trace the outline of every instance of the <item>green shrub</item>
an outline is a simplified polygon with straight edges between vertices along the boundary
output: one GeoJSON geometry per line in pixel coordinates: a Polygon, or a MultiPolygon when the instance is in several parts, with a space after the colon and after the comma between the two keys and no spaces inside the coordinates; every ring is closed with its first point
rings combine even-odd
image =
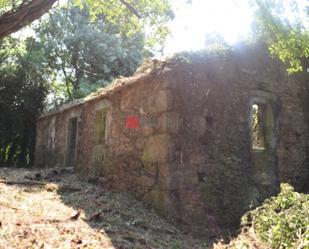
{"type": "Polygon", "coordinates": [[[266,200],[262,206],[254,210],[248,212],[242,219],[242,226],[253,226],[255,232],[260,239],[272,248],[309,248],[309,195],[298,193],[294,191],[293,187],[288,184],[280,184],[281,192],[276,196],[266,200]]]}

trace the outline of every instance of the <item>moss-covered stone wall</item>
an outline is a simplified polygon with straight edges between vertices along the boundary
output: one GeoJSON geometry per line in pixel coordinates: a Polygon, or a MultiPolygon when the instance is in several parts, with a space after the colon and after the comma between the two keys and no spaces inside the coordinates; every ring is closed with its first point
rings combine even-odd
{"type": "Polygon", "coordinates": [[[69,119],[78,116],[78,129],[75,167],[84,176],[94,175],[103,178],[106,187],[131,192],[141,199],[148,201],[161,214],[181,225],[184,229],[199,235],[212,237],[237,228],[240,218],[244,212],[269,196],[276,193],[280,182],[288,182],[301,191],[308,191],[308,121],[305,114],[304,107],[308,97],[305,93],[303,79],[288,76],[282,66],[267,54],[266,49],[257,47],[251,48],[240,47],[234,51],[219,55],[192,54],[160,63],[154,62],[151,70],[140,73],[132,79],[123,79],[123,85],[117,90],[107,91],[87,100],[82,104],[70,107],[52,115],[48,115],[38,120],[37,151],[37,166],[65,166],[67,131],[69,119]],[[265,105],[265,148],[259,149],[253,148],[252,137],[252,106],[255,102],[265,105]]]}

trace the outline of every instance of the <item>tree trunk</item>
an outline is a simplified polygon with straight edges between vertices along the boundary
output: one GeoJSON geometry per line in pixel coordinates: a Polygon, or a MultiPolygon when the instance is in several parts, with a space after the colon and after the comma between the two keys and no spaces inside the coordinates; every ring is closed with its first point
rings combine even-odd
{"type": "Polygon", "coordinates": [[[16,31],[17,31],[29,24],[40,17],[48,11],[57,0],[32,0],[26,4],[25,1],[18,7],[8,12],[7,12],[0,16],[0,39],[1,39],[16,31]]]}

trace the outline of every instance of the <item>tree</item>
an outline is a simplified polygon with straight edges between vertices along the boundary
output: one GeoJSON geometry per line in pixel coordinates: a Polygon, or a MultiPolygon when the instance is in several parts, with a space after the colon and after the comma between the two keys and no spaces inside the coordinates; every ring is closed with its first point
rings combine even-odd
{"type": "MultiPolygon", "coordinates": [[[[104,15],[107,20],[112,23],[116,23],[123,26],[123,32],[141,29],[147,25],[153,26],[152,39],[161,39],[167,31],[166,23],[173,15],[171,11],[171,7],[168,0],[145,0],[141,1],[131,0],[74,0],[75,4],[82,7],[85,2],[90,7],[90,11],[93,18],[99,15],[104,15]]],[[[50,9],[57,0],[0,0],[0,39],[14,32],[19,30],[37,19],[50,10],[50,9]]]]}
{"type": "Polygon", "coordinates": [[[2,38],[19,29],[49,10],[55,1],[49,0],[0,0],[0,143],[0,165],[7,165],[30,166],[34,160],[35,126],[36,119],[46,107],[46,102],[50,102],[52,94],[63,100],[78,98],[97,88],[109,82],[120,75],[129,75],[134,71],[144,57],[148,55],[152,48],[160,47],[167,34],[167,21],[173,17],[168,0],[145,0],[141,1],[131,0],[69,0],[62,9],[53,9],[50,18],[43,18],[36,28],[37,33],[34,37],[25,40],[9,37],[2,38]]]}
{"type": "Polygon", "coordinates": [[[7,0],[2,0],[0,3],[0,13],[2,14],[0,17],[0,39],[5,37],[10,34],[22,28],[40,17],[48,11],[52,7],[56,0],[35,0],[29,1],[25,0],[21,1],[7,0]]]}
{"type": "Polygon", "coordinates": [[[32,164],[34,159],[35,131],[35,123],[37,118],[44,108],[44,102],[47,92],[47,85],[39,66],[38,62],[42,54],[34,41],[30,39],[22,43],[16,39],[10,38],[6,38],[0,42],[0,104],[0,165],[7,165],[27,166],[32,164]]]}
{"type": "Polygon", "coordinates": [[[307,59],[309,56],[309,33],[307,19],[304,15],[305,11],[296,1],[292,0],[285,1],[277,0],[253,0],[256,11],[255,10],[256,17],[256,33],[265,40],[269,47],[270,52],[278,57],[282,61],[287,64],[289,74],[304,70],[303,67],[306,63],[307,59]]]}
{"type": "MultiPolygon", "coordinates": [[[[257,10],[256,8],[257,31],[265,40],[269,47],[270,52],[276,56],[282,61],[287,64],[287,69],[289,73],[303,72],[305,67],[308,71],[309,65],[309,43],[308,16],[306,16],[306,11],[299,6],[296,1],[292,0],[287,1],[273,0],[255,0],[257,10]],[[288,19],[287,16],[291,16],[288,19]]],[[[301,84],[304,91],[309,96],[308,74],[300,74],[302,79],[299,83],[301,84]]],[[[305,100],[303,100],[304,113],[304,117],[307,122],[307,127],[309,131],[309,97],[305,100]]],[[[307,142],[307,150],[306,161],[309,162],[309,142],[307,142]]]]}
{"type": "Polygon", "coordinates": [[[144,56],[144,52],[150,53],[144,50],[144,35],[140,32],[135,32],[130,35],[122,33],[118,25],[114,25],[107,22],[105,18],[101,16],[92,21],[88,7],[84,5],[81,9],[73,6],[70,6],[54,10],[47,22],[43,22],[36,30],[40,42],[44,47],[46,64],[50,77],[54,76],[53,81],[55,86],[65,90],[65,95],[68,100],[79,98],[109,83],[115,78],[121,76],[127,76],[133,73],[141,62],[144,56]],[[64,83],[64,87],[60,86],[64,83]]]}
{"type": "Polygon", "coordinates": [[[212,33],[208,34],[207,34],[205,38],[205,51],[207,51],[209,53],[214,53],[219,54],[224,53],[231,48],[229,46],[221,35],[215,32],[212,33]]]}

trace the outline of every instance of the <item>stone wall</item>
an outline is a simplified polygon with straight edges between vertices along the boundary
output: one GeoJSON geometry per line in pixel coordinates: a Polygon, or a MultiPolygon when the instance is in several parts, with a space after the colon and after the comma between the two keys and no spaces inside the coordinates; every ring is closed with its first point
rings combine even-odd
{"type": "Polygon", "coordinates": [[[170,117],[174,115],[171,103],[173,96],[168,86],[163,83],[155,70],[150,73],[142,74],[134,80],[132,85],[126,83],[120,89],[93,97],[78,106],[69,107],[61,111],[44,116],[38,120],[37,125],[38,132],[37,139],[37,156],[36,165],[41,166],[67,166],[66,161],[68,142],[68,130],[70,117],[78,117],[77,141],[76,146],[76,168],[82,175],[104,177],[106,184],[114,189],[130,191],[134,193],[139,197],[153,203],[160,213],[166,214],[166,194],[169,173],[167,173],[169,164],[173,156],[174,146],[170,133],[177,133],[177,127],[169,125],[170,117]],[[103,111],[105,115],[104,138],[98,140],[98,122],[97,115],[103,111]],[[55,136],[53,148],[49,146],[49,141],[51,136],[55,136]],[[43,136],[47,133],[49,137],[43,136]],[[51,130],[55,131],[52,135],[51,130]]]}
{"type": "Polygon", "coordinates": [[[78,148],[78,167],[80,171],[87,175],[91,174],[99,176],[104,176],[109,184],[114,188],[125,190],[130,190],[141,196],[151,196],[147,193],[156,187],[159,183],[159,177],[163,183],[164,181],[159,174],[160,170],[159,167],[164,167],[169,159],[169,151],[173,148],[167,129],[158,123],[165,123],[164,119],[168,112],[170,107],[169,102],[172,97],[167,89],[165,89],[162,83],[154,78],[148,77],[108,97],[98,100],[86,102],[83,107],[81,118],[83,120],[80,130],[80,140],[78,148]],[[101,109],[106,109],[106,125],[105,138],[103,144],[95,144],[95,116],[99,105],[101,109]],[[101,157],[101,163],[95,160],[101,157]]]}
{"type": "Polygon", "coordinates": [[[78,117],[75,168],[85,176],[94,175],[103,177],[105,184],[115,189],[129,191],[152,204],[159,213],[173,220],[189,231],[199,235],[216,236],[226,231],[237,227],[241,216],[251,205],[255,205],[276,192],[280,182],[288,182],[294,185],[297,190],[308,191],[308,124],[304,112],[308,98],[303,88],[303,79],[288,77],[278,62],[270,58],[263,48],[242,48],[233,52],[218,56],[203,55],[199,54],[187,56],[185,60],[177,59],[151,65],[151,69],[140,72],[132,78],[121,80],[123,84],[112,86],[111,90],[104,90],[84,100],[84,104],[77,104],[56,113],[45,116],[38,120],[37,152],[37,165],[66,165],[68,132],[68,124],[71,117],[78,117]],[[262,104],[265,108],[265,149],[256,149],[252,148],[252,104],[262,104]]]}
{"type": "Polygon", "coordinates": [[[280,64],[269,56],[263,48],[242,48],[234,52],[219,56],[210,56],[192,55],[188,62],[177,65],[177,69],[171,69],[165,76],[174,88],[173,92],[175,97],[174,110],[182,121],[181,128],[172,137],[175,142],[176,152],[176,158],[170,166],[171,170],[169,200],[172,204],[169,208],[170,214],[182,222],[186,228],[193,230],[197,234],[211,234],[222,233],[227,228],[236,228],[239,224],[240,218],[251,205],[255,205],[277,192],[280,182],[289,182],[300,191],[308,191],[309,174],[308,169],[308,120],[305,119],[303,106],[308,99],[302,81],[288,76],[280,64]],[[270,129],[269,134],[269,144],[265,150],[252,149],[251,125],[250,120],[252,103],[263,103],[269,105],[268,123],[266,129],[270,129]]]}
{"type": "MultiPolygon", "coordinates": [[[[80,104],[64,110],[50,115],[44,116],[37,120],[36,148],[36,152],[35,163],[37,167],[58,167],[65,166],[66,158],[67,139],[68,133],[68,124],[70,119],[75,117],[79,118],[81,113],[81,108],[80,104]]],[[[80,119],[78,119],[78,120],[80,124],[80,119]]]]}

